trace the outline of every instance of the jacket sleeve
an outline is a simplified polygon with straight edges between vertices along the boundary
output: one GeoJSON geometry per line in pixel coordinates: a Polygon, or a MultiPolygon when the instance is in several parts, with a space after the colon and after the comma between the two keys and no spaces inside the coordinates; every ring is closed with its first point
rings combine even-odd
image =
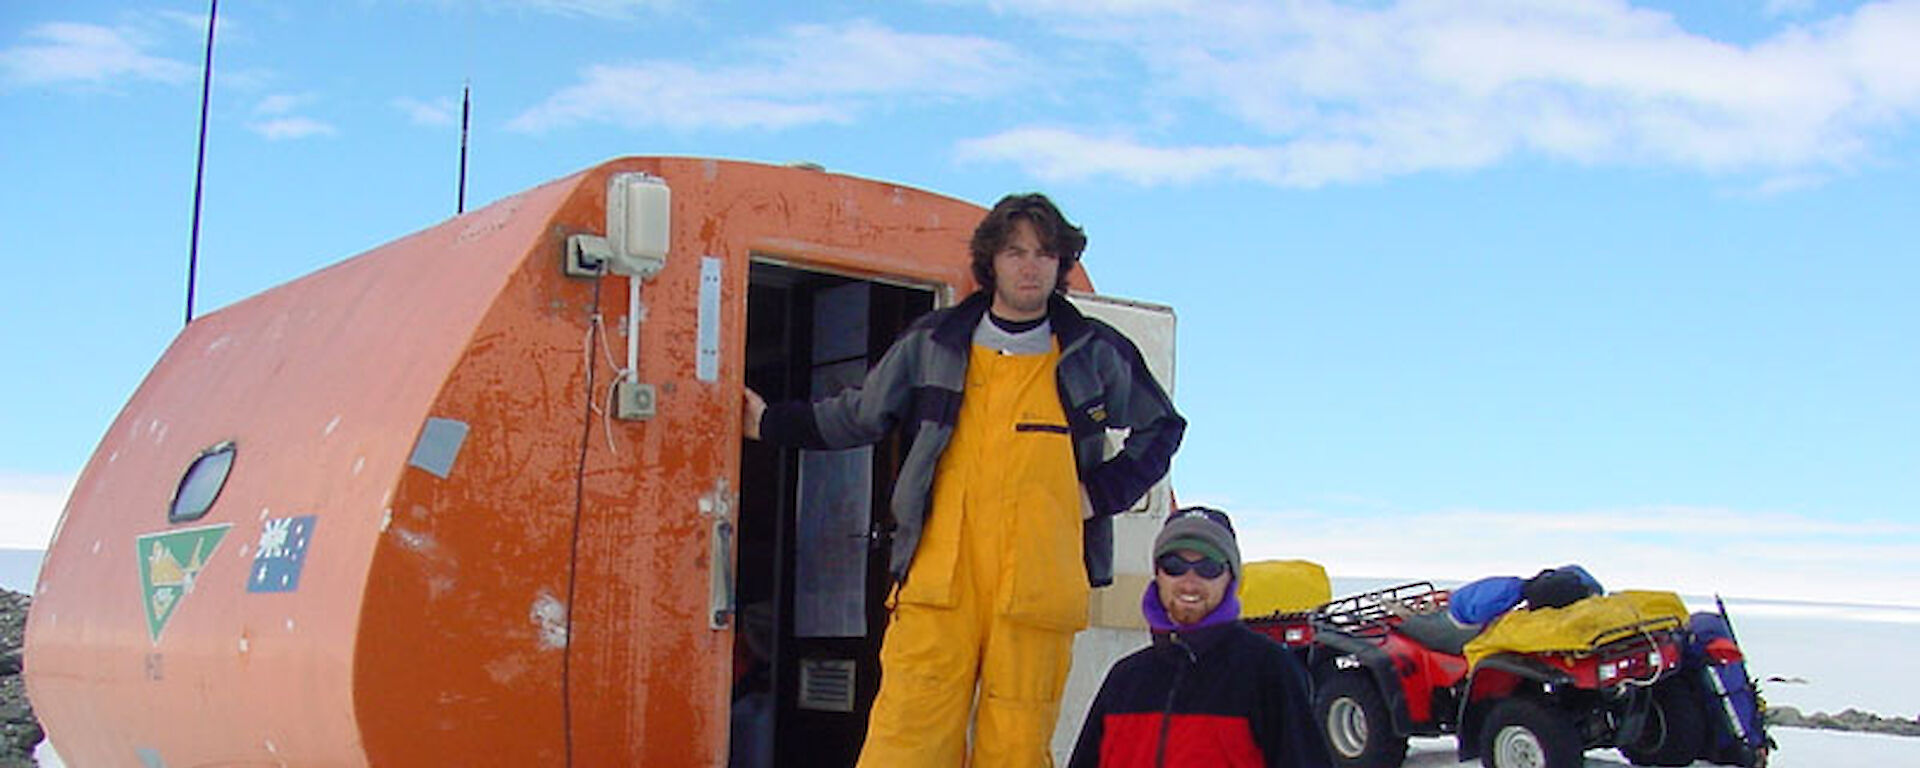
{"type": "Polygon", "coordinates": [[[1254,720],[1258,731],[1255,736],[1270,768],[1331,768],[1332,762],[1313,712],[1308,675],[1304,668],[1290,652],[1275,647],[1270,650],[1274,662],[1268,665],[1270,679],[1263,684],[1262,713],[1254,720]]]}
{"type": "Polygon", "coordinates": [[[1108,675],[1090,706],[1071,755],[1067,764],[1068,768],[1097,768],[1100,760],[1102,742],[1104,738],[1104,716],[1109,707],[1114,670],[1110,669],[1108,675]]]}
{"type": "Polygon", "coordinates": [[[866,375],[860,386],[848,388],[832,396],[813,402],[801,400],[770,405],[762,417],[761,430],[763,439],[775,444],[811,449],[840,449],[876,443],[901,419],[910,403],[918,360],[924,353],[920,346],[927,341],[924,329],[915,329],[892,346],[866,375]]]}
{"type": "Polygon", "coordinates": [[[1127,510],[1167,473],[1172,457],[1182,441],[1186,422],[1173,407],[1172,401],[1149,370],[1136,346],[1122,334],[1101,324],[1104,351],[1098,365],[1106,393],[1107,427],[1129,430],[1120,451],[1082,478],[1096,514],[1111,515],[1127,510]]]}

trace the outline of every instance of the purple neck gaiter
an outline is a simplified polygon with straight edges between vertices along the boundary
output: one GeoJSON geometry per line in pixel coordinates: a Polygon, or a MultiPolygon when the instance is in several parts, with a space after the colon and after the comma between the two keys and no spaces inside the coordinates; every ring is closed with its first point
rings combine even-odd
{"type": "Polygon", "coordinates": [[[1198,622],[1190,625],[1178,625],[1171,619],[1160,599],[1157,580],[1148,584],[1142,599],[1142,611],[1152,631],[1158,633],[1177,631],[1189,631],[1231,623],[1239,618],[1240,605],[1236,592],[1231,582],[1223,599],[1217,607],[1198,622]]]}

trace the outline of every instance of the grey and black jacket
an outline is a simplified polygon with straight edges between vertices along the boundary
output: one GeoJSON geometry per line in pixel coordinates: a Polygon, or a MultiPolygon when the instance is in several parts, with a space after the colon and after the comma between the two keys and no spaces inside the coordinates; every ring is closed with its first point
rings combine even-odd
{"type": "MultiPolygon", "coordinates": [[[[990,305],[990,294],[978,291],[954,307],[931,312],[916,320],[868,373],[862,386],[813,403],[795,402],[770,406],[761,423],[762,438],[774,443],[816,449],[840,449],[877,442],[896,426],[903,426],[911,443],[892,492],[891,511],[896,525],[889,567],[896,583],[904,578],[920,539],[931,502],[933,475],[959,415],[974,331],[990,305]]],[[[1079,478],[1093,504],[1094,516],[1083,525],[1085,563],[1090,585],[1098,587],[1112,583],[1113,537],[1111,516],[1130,507],[1165,474],[1187,424],[1149,371],[1135,344],[1111,326],[1084,315],[1057,293],[1050,301],[1049,320],[1061,350],[1056,380],[1071,434],[1079,478]],[[1121,451],[1108,458],[1108,429],[1129,429],[1121,451]]]]}

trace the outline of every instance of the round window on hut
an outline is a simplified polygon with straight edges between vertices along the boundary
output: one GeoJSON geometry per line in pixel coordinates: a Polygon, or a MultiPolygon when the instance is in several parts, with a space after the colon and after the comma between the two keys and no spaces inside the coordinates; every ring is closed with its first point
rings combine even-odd
{"type": "Polygon", "coordinates": [[[224,487],[232,468],[236,447],[234,441],[223,441],[202,451],[188,466],[175,491],[168,513],[168,521],[174,523],[197,520],[208,512],[224,487]]]}

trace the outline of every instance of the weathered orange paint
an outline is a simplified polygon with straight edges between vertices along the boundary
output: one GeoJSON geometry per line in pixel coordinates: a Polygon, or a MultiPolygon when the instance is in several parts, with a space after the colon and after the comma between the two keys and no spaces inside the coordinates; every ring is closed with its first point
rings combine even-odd
{"type": "Polygon", "coordinates": [[[891,184],[795,168],[689,158],[622,158],[524,192],[196,319],[177,338],[122,411],[80,477],[46,558],[28,628],[26,675],[31,701],[70,765],[141,766],[143,752],[170,765],[723,765],[726,758],[732,632],[709,628],[710,525],[737,501],[740,399],[749,260],[758,255],[821,269],[936,285],[949,297],[971,290],[965,243],[983,211],[968,203],[891,184]],[[560,269],[567,236],[603,232],[608,177],[629,170],[661,176],[673,191],[671,252],[664,271],[644,284],[639,377],[659,387],[658,416],[642,423],[607,419],[609,387],[625,358],[627,277],[569,278],[560,269]],[[148,639],[135,537],[204,525],[231,525],[157,641],[148,639]],[[265,521],[303,515],[317,516],[298,591],[250,594],[245,587],[265,521]],[[232,478],[204,520],[169,526],[165,510],[184,469],[201,449],[225,439],[239,444],[232,478]],[[696,378],[697,291],[702,256],[723,261],[719,380],[696,378]],[[408,463],[428,418],[463,421],[469,432],[445,479],[408,463]]]}

